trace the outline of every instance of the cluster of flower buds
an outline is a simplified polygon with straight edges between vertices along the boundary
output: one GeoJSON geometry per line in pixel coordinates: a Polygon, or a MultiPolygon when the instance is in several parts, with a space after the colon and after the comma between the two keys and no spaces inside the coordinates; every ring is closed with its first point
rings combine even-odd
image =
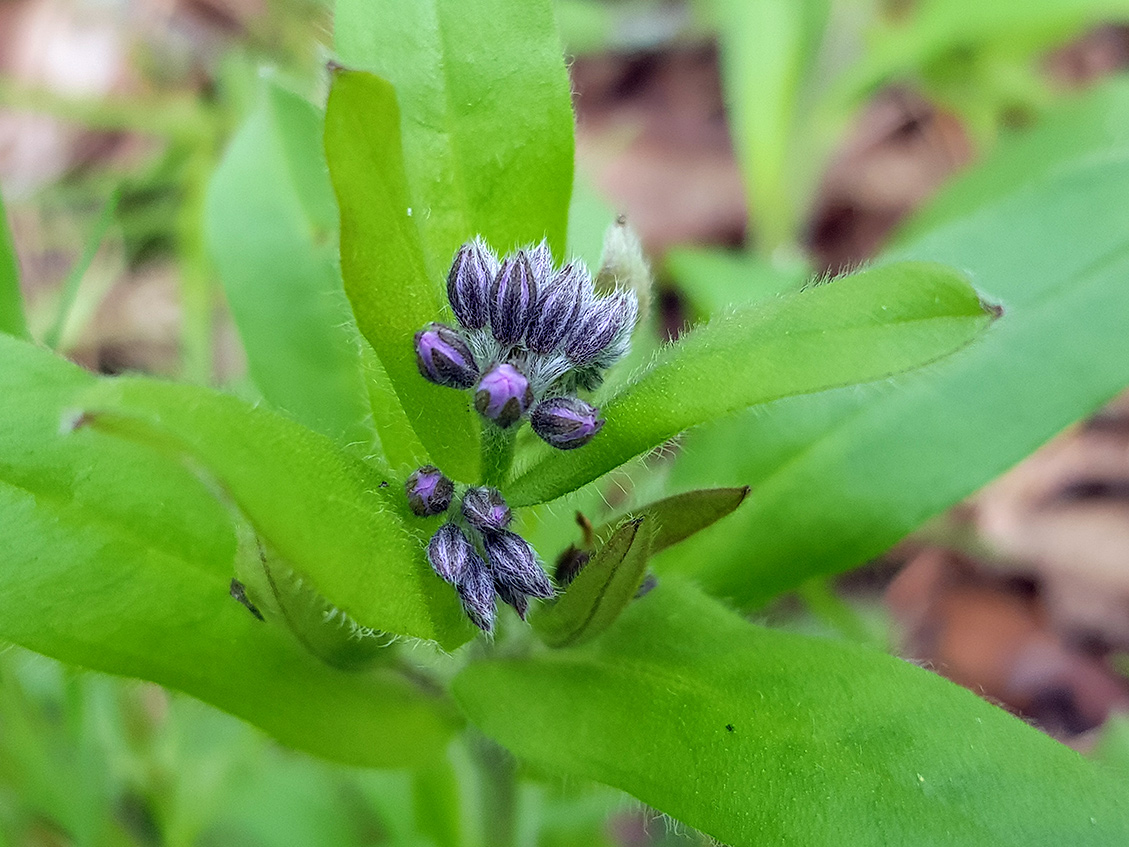
{"type": "MultiPolygon", "coordinates": [[[[475,625],[489,633],[493,629],[496,597],[510,604],[524,620],[530,597],[545,599],[553,596],[554,589],[531,545],[520,536],[508,529],[512,519],[510,508],[496,488],[471,487],[462,495],[459,513],[435,533],[427,547],[428,560],[436,573],[457,590],[464,610],[475,625]]],[[[405,488],[410,508],[419,516],[433,516],[447,511],[451,505],[454,487],[452,482],[433,466],[423,466],[408,477],[405,488]]]]}
{"type": "Polygon", "coordinates": [[[573,449],[588,443],[604,425],[597,408],[575,395],[579,389],[593,390],[601,384],[604,372],[627,353],[639,310],[635,292],[619,288],[605,295],[597,295],[587,268],[575,261],[555,269],[547,243],[519,250],[500,259],[478,238],[462,246],[456,255],[447,279],[448,298],[462,331],[434,322],[416,334],[415,343],[419,373],[435,384],[474,391],[474,405],[481,415],[505,429],[528,417],[535,432],[549,444],[560,449],[573,449]]]}

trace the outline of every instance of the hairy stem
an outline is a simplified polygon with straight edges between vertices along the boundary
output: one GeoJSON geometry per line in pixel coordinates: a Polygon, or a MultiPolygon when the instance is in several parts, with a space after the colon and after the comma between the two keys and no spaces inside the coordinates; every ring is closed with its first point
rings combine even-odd
{"type": "Polygon", "coordinates": [[[506,476],[512,463],[517,426],[503,429],[488,421],[484,421],[481,438],[482,449],[481,472],[483,484],[498,488],[506,476]]]}

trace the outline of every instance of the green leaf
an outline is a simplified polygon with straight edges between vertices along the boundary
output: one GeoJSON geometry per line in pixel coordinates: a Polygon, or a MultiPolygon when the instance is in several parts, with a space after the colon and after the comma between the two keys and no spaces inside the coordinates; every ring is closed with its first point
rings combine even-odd
{"type": "Polygon", "coordinates": [[[528,505],[554,499],[587,483],[694,426],[747,407],[791,395],[880,378],[932,361],[963,347],[987,327],[990,316],[962,275],[935,264],[909,263],[870,270],[723,317],[693,331],[657,355],[650,367],[602,406],[607,421],[599,437],[580,449],[564,453],[547,449],[505,489],[511,505],[528,505]],[[717,390],[717,380],[725,377],[725,391],[717,390]]]}
{"type": "Polygon", "coordinates": [[[265,399],[306,425],[342,442],[369,446],[374,441],[361,366],[360,344],[336,265],[337,213],[321,146],[321,115],[304,100],[274,85],[264,85],[257,106],[235,136],[210,182],[205,209],[206,236],[246,353],[250,375],[265,399]]]}
{"type": "Polygon", "coordinates": [[[67,662],[112,673],[146,678],[189,693],[260,726],[283,742],[334,759],[373,766],[405,766],[438,758],[457,723],[442,704],[388,669],[362,675],[338,673],[303,650],[285,628],[262,623],[228,595],[236,548],[228,514],[192,472],[152,451],[84,429],[64,435],[59,423],[96,381],[92,376],[29,344],[0,335],[0,396],[20,400],[0,404],[0,531],[5,557],[0,572],[0,637],[67,662]]]}
{"type": "Polygon", "coordinates": [[[121,378],[100,382],[81,397],[81,409],[95,427],[193,456],[211,473],[276,555],[327,601],[362,626],[398,634],[436,640],[449,649],[464,642],[472,634],[452,589],[435,576],[425,558],[426,530],[435,526],[412,516],[403,497],[402,480],[341,450],[331,440],[271,411],[207,389],[140,378],[121,378]]]}
{"type": "Polygon", "coordinates": [[[663,579],[659,587],[631,605],[614,628],[589,648],[561,651],[529,659],[502,659],[471,664],[454,680],[454,695],[473,722],[513,752],[552,773],[598,780],[612,785],[734,847],[897,844],[936,845],[1124,844],[1129,837],[1129,802],[1120,783],[1067,748],[958,686],[901,660],[852,645],[757,628],[677,580],[663,579]]]}
{"type": "Polygon", "coordinates": [[[555,256],[563,257],[573,170],[573,123],[569,82],[549,0],[415,0],[409,3],[373,3],[368,0],[337,0],[334,40],[342,63],[379,74],[395,87],[402,111],[403,147],[410,201],[423,238],[427,270],[437,285],[445,276],[457,247],[477,233],[502,252],[547,236],[555,256]]]}
{"type": "MultiPolygon", "coordinates": [[[[1045,155],[1061,164],[1025,183],[1009,178],[970,177],[1003,193],[960,218],[954,217],[902,247],[894,258],[932,259],[968,269],[979,287],[1005,303],[1006,317],[971,350],[896,382],[783,402],[715,428],[719,440],[705,431],[688,437],[672,482],[678,485],[746,483],[754,487],[747,505],[727,522],[726,534],[703,534],[654,564],[656,569],[695,573],[710,590],[751,607],[814,576],[839,572],[882,552],[917,526],[987,483],[1068,425],[1094,410],[1129,384],[1129,340],[1123,317],[1129,313],[1129,210],[1123,201],[1129,192],[1129,132],[1119,129],[1114,143],[1095,148],[1093,142],[1114,115],[1129,109],[1129,86],[1121,84],[1094,98],[1084,113],[1072,108],[1063,115],[1084,144],[1073,162],[1058,146],[1071,143],[1061,124],[1049,126],[1021,143],[1046,142],[1045,155]],[[696,440],[705,448],[697,459],[696,440]]],[[[1012,168],[1006,145],[983,169],[1012,168]]]]}
{"type": "Polygon", "coordinates": [[[920,70],[949,57],[950,64],[967,58],[972,51],[992,42],[1005,43],[1012,52],[1030,56],[1056,42],[1064,42],[1088,26],[1129,18],[1129,3],[1124,0],[998,0],[989,4],[972,0],[929,0],[917,4],[902,23],[890,26],[878,34],[862,62],[844,79],[843,88],[856,97],[865,96],[899,76],[920,70]]]}
{"type": "Polygon", "coordinates": [[[596,550],[591,559],[557,599],[540,607],[531,618],[531,623],[544,643],[551,647],[562,647],[587,642],[607,629],[633,599],[644,577],[650,552],[650,524],[645,517],[636,517],[622,522],[596,550]]]}
{"type": "Polygon", "coordinates": [[[803,132],[809,81],[830,11],[830,0],[721,0],[718,4],[725,96],[733,122],[737,152],[745,178],[750,210],[756,214],[754,228],[759,251],[768,256],[779,246],[794,245],[820,170],[809,159],[816,133],[803,132]]]}
{"type": "Polygon", "coordinates": [[[454,479],[476,481],[478,462],[478,424],[467,394],[428,383],[417,371],[413,335],[431,321],[441,318],[440,290],[429,277],[404,176],[399,113],[391,85],[365,72],[335,71],[326,114],[325,141],[330,173],[341,211],[341,267],[345,288],[361,331],[372,346],[416,433],[437,466],[454,479]]]}
{"type": "Polygon", "coordinates": [[[22,298],[20,290],[18,261],[7,223],[7,219],[2,197],[0,195],[0,331],[24,338],[28,337],[23,311],[22,298]]]}
{"type": "MultiPolygon", "coordinates": [[[[650,554],[654,555],[712,525],[737,509],[749,494],[749,487],[709,489],[690,491],[659,500],[630,512],[636,516],[646,516],[652,529],[650,554]]],[[[606,537],[614,527],[610,524],[606,524],[595,531],[597,537],[606,537]]]]}

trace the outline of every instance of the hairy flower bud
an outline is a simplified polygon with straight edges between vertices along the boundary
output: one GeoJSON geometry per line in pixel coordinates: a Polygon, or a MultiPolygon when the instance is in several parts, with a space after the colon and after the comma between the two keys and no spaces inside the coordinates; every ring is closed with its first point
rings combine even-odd
{"type": "Polygon", "coordinates": [[[528,379],[515,367],[508,363],[502,363],[490,369],[479,381],[475,395],[475,406],[479,413],[505,428],[516,422],[524,415],[533,399],[533,395],[528,379]]]}
{"type": "Polygon", "coordinates": [[[463,389],[472,387],[478,378],[479,370],[469,346],[464,338],[454,329],[439,323],[432,323],[414,335],[418,370],[428,380],[439,385],[463,389]]]}
{"type": "Polygon", "coordinates": [[[520,592],[516,592],[505,583],[494,582],[494,587],[499,598],[512,607],[513,607],[521,619],[525,620],[528,609],[528,596],[520,592]]]}
{"type": "Polygon", "coordinates": [[[410,508],[414,514],[424,517],[440,514],[448,509],[453,495],[453,483],[434,466],[425,465],[412,473],[405,482],[405,490],[410,508]]]}
{"type": "Polygon", "coordinates": [[[533,271],[527,255],[523,250],[505,259],[490,289],[488,307],[490,323],[493,335],[502,345],[511,345],[519,343],[525,334],[533,315],[537,297],[537,289],[533,271]]]}
{"type": "Polygon", "coordinates": [[[461,325],[468,329],[479,329],[485,327],[489,318],[487,303],[491,286],[498,272],[498,260],[481,239],[476,238],[462,246],[456,254],[447,278],[447,291],[450,304],[461,325]]]}
{"type": "Polygon", "coordinates": [[[568,396],[545,399],[535,407],[530,418],[531,425],[536,434],[553,447],[564,450],[575,449],[588,443],[603,427],[605,420],[599,417],[599,409],[576,397],[568,396]]]}
{"type": "Polygon", "coordinates": [[[524,251],[528,259],[535,283],[539,290],[542,285],[547,284],[553,275],[553,261],[552,254],[547,241],[543,240],[539,244],[524,251]]]}
{"type": "Polygon", "coordinates": [[[536,312],[527,332],[527,346],[537,353],[548,353],[558,349],[570,331],[583,299],[584,289],[592,287],[587,272],[580,264],[569,263],[554,276],[549,284],[541,289],[536,312]]]}
{"type": "Polygon", "coordinates": [[[593,299],[584,305],[574,324],[574,328],[564,343],[565,353],[574,364],[583,365],[593,362],[614,343],[622,348],[616,358],[626,352],[626,345],[637,318],[638,304],[634,294],[626,291],[619,291],[611,295],[593,299]]]}
{"type": "Polygon", "coordinates": [[[482,564],[481,560],[470,541],[459,527],[451,523],[446,523],[431,537],[427,549],[427,557],[434,571],[446,582],[457,585],[461,584],[471,570],[476,566],[475,562],[482,564]]]}
{"type": "Polygon", "coordinates": [[[484,532],[496,532],[504,530],[510,524],[512,516],[511,510],[497,489],[484,487],[469,488],[462,500],[462,513],[474,528],[484,532]]]}
{"type": "Polygon", "coordinates": [[[495,597],[495,587],[493,578],[485,563],[476,555],[474,560],[466,571],[463,580],[456,586],[464,611],[475,626],[487,633],[492,632],[495,613],[494,605],[495,597]]]}
{"type": "Polygon", "coordinates": [[[553,597],[554,590],[549,578],[541,568],[533,549],[525,539],[513,532],[504,531],[483,534],[483,543],[496,588],[500,594],[511,597],[522,595],[544,598],[553,597]]]}

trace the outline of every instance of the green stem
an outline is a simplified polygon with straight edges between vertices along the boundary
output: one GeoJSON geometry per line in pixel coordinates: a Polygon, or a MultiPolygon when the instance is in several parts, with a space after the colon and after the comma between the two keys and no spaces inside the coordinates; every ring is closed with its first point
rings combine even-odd
{"type": "Polygon", "coordinates": [[[481,477],[484,485],[499,487],[507,475],[513,459],[517,426],[504,429],[484,420],[481,438],[481,477]]]}
{"type": "Polygon", "coordinates": [[[516,827],[518,792],[515,762],[508,752],[491,740],[482,735],[471,739],[471,746],[480,776],[480,794],[481,798],[484,844],[494,847],[512,847],[516,841],[516,827]]]}

